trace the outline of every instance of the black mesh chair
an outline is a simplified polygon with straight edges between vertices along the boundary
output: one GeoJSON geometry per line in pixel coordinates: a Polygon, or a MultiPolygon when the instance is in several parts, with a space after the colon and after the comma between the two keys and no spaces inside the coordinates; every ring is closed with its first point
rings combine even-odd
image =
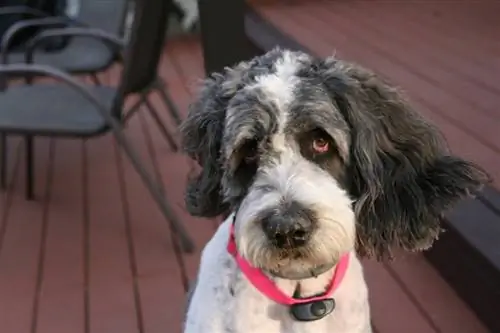
{"type": "MultiPolygon", "coordinates": [[[[176,149],[175,142],[161,121],[158,112],[148,98],[153,91],[158,92],[176,123],[181,121],[177,110],[157,73],[157,69],[164,46],[164,40],[167,12],[168,0],[139,0],[137,4],[130,42],[124,51],[124,64],[120,81],[117,87],[98,85],[86,85],[64,72],[52,67],[35,64],[16,64],[0,65],[0,76],[6,77],[15,76],[46,76],[58,80],[53,83],[14,84],[0,93],[0,133],[7,135],[19,135],[25,138],[26,155],[27,199],[33,199],[33,182],[34,174],[33,145],[35,136],[90,138],[111,132],[120,146],[124,150],[171,225],[172,229],[180,238],[183,249],[188,252],[193,250],[194,246],[186,231],[173,213],[165,199],[162,183],[152,179],[123,133],[126,121],[144,105],[158,125],[165,139],[176,149]],[[131,94],[140,94],[139,101],[125,112],[124,107],[124,100],[131,94]]],[[[86,28],[65,28],[64,31],[72,35],[85,35],[90,33],[116,48],[124,48],[124,42],[115,36],[99,30],[90,30],[86,28]]],[[[6,156],[5,143],[1,153],[1,185],[6,188],[6,156]]],[[[40,35],[29,43],[27,50],[28,57],[45,37],[40,35]]],[[[56,30],[45,34],[59,34],[63,32],[56,30]]]]}
{"type": "MultiPolygon", "coordinates": [[[[24,50],[13,50],[11,46],[16,36],[26,29],[35,28],[47,29],[69,27],[85,27],[96,28],[108,33],[118,36],[122,36],[124,31],[124,25],[130,0],[84,0],[76,17],[72,18],[64,16],[51,17],[43,12],[25,7],[8,7],[0,9],[0,16],[17,15],[22,14],[32,18],[14,23],[5,33],[0,44],[2,63],[26,63],[26,56],[24,50]]],[[[89,33],[85,37],[71,36],[68,32],[63,36],[70,41],[62,49],[55,51],[48,51],[46,47],[37,49],[34,58],[36,63],[52,66],[74,74],[89,74],[94,80],[98,79],[95,74],[105,70],[111,66],[117,58],[116,49],[105,43],[98,36],[94,36],[89,33]]]]}

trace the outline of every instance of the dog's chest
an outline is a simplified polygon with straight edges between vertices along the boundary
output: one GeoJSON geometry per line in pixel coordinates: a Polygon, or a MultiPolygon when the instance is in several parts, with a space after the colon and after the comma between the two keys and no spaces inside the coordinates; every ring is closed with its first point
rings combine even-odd
{"type": "MultiPolygon", "coordinates": [[[[257,332],[272,333],[371,333],[366,285],[363,278],[361,265],[354,255],[343,281],[333,295],[336,302],[336,306],[332,313],[320,320],[311,322],[301,322],[294,320],[287,307],[277,304],[258,291],[241,273],[234,260],[227,252],[225,248],[228,233],[226,229],[221,229],[207,245],[203,252],[196,286],[190,302],[185,324],[185,333],[253,333],[257,332]]],[[[304,297],[318,292],[317,284],[324,285],[330,280],[332,276],[324,276],[325,281],[315,280],[313,284],[307,283],[303,285],[304,297]]],[[[276,281],[280,289],[291,295],[297,284],[286,280],[276,281]]]]}

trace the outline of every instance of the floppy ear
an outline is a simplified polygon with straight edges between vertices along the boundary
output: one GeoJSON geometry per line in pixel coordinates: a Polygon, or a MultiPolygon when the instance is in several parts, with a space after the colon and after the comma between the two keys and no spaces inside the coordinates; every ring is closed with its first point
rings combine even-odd
{"type": "Polygon", "coordinates": [[[206,79],[203,83],[197,99],[190,107],[187,117],[180,128],[182,147],[184,152],[201,166],[201,170],[198,175],[188,180],[185,198],[186,207],[191,215],[204,217],[214,217],[223,213],[228,207],[223,203],[221,195],[221,179],[223,172],[220,161],[220,154],[228,96],[224,96],[223,83],[225,79],[223,75],[213,74],[210,78],[206,79]]]}
{"type": "Polygon", "coordinates": [[[244,74],[251,62],[243,62],[232,68],[227,68],[223,74],[215,73],[203,81],[200,91],[194,103],[190,105],[187,117],[180,127],[182,147],[184,152],[201,166],[200,174],[188,180],[185,199],[186,207],[191,215],[204,217],[214,217],[225,213],[229,208],[228,203],[224,202],[221,192],[221,182],[224,172],[221,157],[222,141],[225,123],[226,111],[228,104],[231,99],[241,87],[244,74]]]}
{"type": "Polygon", "coordinates": [[[358,221],[358,250],[361,256],[376,256],[380,258],[391,254],[391,249],[397,247],[413,251],[427,249],[437,237],[440,231],[440,221],[447,209],[460,199],[476,192],[488,181],[488,177],[482,169],[471,163],[450,155],[443,139],[438,130],[419,116],[400,93],[373,73],[356,65],[348,64],[332,58],[323,62],[319,69],[329,93],[350,126],[352,135],[352,143],[349,169],[350,175],[350,191],[355,200],[355,209],[358,221]]]}

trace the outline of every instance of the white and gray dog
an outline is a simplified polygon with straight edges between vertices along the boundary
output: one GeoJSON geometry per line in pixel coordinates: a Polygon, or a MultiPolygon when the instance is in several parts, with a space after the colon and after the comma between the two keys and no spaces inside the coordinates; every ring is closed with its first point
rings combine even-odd
{"type": "Polygon", "coordinates": [[[181,129],[184,151],[201,165],[199,174],[189,181],[186,197],[187,208],[192,215],[206,217],[229,215],[203,250],[197,280],[189,297],[184,333],[296,333],[303,332],[326,333],[369,333],[371,329],[368,294],[359,257],[373,256],[380,258],[390,256],[394,248],[416,251],[428,248],[440,233],[439,223],[446,209],[458,200],[477,191],[489,178],[479,167],[449,154],[443,139],[437,130],[413,111],[400,92],[373,73],[359,66],[335,58],[319,59],[300,52],[276,49],[268,53],[239,64],[205,80],[198,99],[192,106],[181,129]],[[271,281],[282,293],[298,299],[324,293],[333,278],[340,258],[350,257],[344,276],[331,296],[335,302],[335,309],[319,320],[301,321],[291,315],[289,306],[277,303],[258,287],[242,269],[236,255],[227,249],[233,233],[237,255],[271,281]]]}

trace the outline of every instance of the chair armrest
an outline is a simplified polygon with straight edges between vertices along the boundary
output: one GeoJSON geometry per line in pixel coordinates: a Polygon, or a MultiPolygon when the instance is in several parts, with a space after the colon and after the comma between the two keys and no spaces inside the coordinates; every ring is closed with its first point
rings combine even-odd
{"type": "Polygon", "coordinates": [[[0,64],[0,76],[15,76],[15,77],[28,75],[43,76],[54,78],[70,87],[95,106],[99,113],[100,113],[107,122],[111,116],[107,109],[99,100],[88,88],[88,87],[76,79],[65,73],[55,68],[49,66],[30,64],[0,64]]]}
{"type": "Polygon", "coordinates": [[[6,6],[8,7],[0,8],[0,16],[13,15],[21,15],[19,14],[29,15],[33,17],[46,17],[50,16],[50,15],[40,10],[25,6],[6,6]]]}
{"type": "Polygon", "coordinates": [[[46,40],[55,37],[62,37],[66,36],[73,37],[89,37],[100,41],[110,48],[111,53],[116,53],[121,59],[122,53],[126,45],[125,41],[115,35],[96,28],[78,28],[68,27],[70,28],[58,29],[53,29],[41,32],[34,37],[26,44],[25,57],[25,62],[29,64],[33,62],[34,51],[46,40]]]}
{"type": "Polygon", "coordinates": [[[1,56],[2,63],[5,64],[8,62],[8,56],[9,50],[11,46],[12,41],[17,34],[21,31],[27,28],[38,27],[48,27],[59,28],[71,25],[76,26],[87,26],[86,24],[67,17],[61,16],[55,17],[48,17],[25,20],[20,21],[14,24],[7,29],[2,39],[0,44],[1,56]]]}

